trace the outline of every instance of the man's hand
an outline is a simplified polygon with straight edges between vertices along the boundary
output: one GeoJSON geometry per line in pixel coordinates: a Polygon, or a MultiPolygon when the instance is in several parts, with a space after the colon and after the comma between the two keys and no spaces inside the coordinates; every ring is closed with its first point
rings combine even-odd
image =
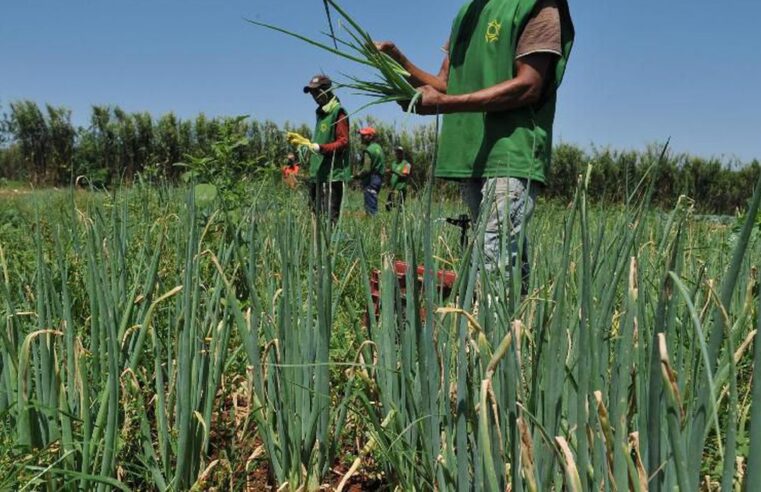
{"type": "Polygon", "coordinates": [[[447,55],[442,63],[442,66],[438,75],[432,74],[418,67],[408,59],[394,43],[390,41],[375,41],[373,43],[375,48],[382,53],[384,53],[401,65],[403,69],[410,73],[407,79],[413,87],[420,87],[426,85],[431,85],[435,87],[440,91],[445,92],[447,86],[449,70],[449,57],[447,55]]]}
{"type": "Polygon", "coordinates": [[[430,85],[425,85],[418,88],[418,92],[421,94],[415,106],[412,110],[415,113],[421,115],[433,115],[441,113],[444,105],[446,104],[447,99],[447,95],[440,92],[430,85]]]}
{"type": "Polygon", "coordinates": [[[403,58],[400,51],[393,42],[389,41],[377,41],[373,43],[378,51],[386,54],[398,62],[401,62],[403,58]]]}

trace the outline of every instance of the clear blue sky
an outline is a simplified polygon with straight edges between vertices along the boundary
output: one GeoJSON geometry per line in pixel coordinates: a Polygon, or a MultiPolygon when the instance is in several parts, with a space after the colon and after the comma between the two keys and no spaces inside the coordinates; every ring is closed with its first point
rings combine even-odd
{"type": "MultiPolygon", "coordinates": [[[[4,2],[0,19],[0,104],[7,110],[9,101],[24,98],[71,107],[77,124],[86,124],[91,104],[116,104],[129,111],[147,110],[157,115],[171,110],[186,118],[203,111],[208,115],[245,114],[274,121],[311,122],[313,105],[299,90],[315,71],[359,73],[354,67],[305,44],[243,22],[246,16],[316,36],[327,27],[321,0],[20,0],[4,2]]],[[[598,147],[639,148],[671,136],[675,150],[746,161],[761,157],[761,2],[757,0],[702,0],[570,1],[577,30],[577,41],[560,98],[556,128],[559,140],[598,147]]],[[[422,66],[436,71],[442,55],[439,49],[447,37],[451,21],[461,0],[343,0],[343,5],[377,38],[392,39],[422,66]]],[[[386,121],[414,127],[423,118],[403,116],[395,106],[373,108],[370,113],[386,121]]],[[[346,106],[359,107],[361,99],[344,95],[346,106]]]]}

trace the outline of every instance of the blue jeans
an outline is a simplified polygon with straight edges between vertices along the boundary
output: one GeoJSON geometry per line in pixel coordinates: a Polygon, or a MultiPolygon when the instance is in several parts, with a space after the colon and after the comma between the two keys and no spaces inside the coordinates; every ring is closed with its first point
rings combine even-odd
{"type": "Polygon", "coordinates": [[[460,185],[463,199],[470,210],[473,223],[476,224],[480,213],[484,213],[484,208],[488,207],[488,216],[481,218],[486,221],[485,228],[483,250],[485,268],[487,272],[503,272],[506,280],[510,277],[514,265],[520,260],[523,293],[527,293],[530,270],[528,255],[529,245],[527,235],[524,230],[533,214],[538,185],[524,179],[506,178],[473,179],[462,181],[460,185]],[[521,246],[520,238],[522,231],[524,238],[521,246]],[[491,204],[486,203],[490,199],[491,204]]]}
{"type": "Polygon", "coordinates": [[[382,183],[382,179],[381,175],[372,173],[366,179],[364,187],[364,198],[365,210],[367,214],[373,216],[377,214],[378,210],[378,196],[382,183]]]}

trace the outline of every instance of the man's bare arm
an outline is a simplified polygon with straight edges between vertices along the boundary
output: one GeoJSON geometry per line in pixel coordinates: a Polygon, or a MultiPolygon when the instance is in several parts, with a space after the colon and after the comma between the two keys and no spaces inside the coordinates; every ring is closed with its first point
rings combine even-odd
{"type": "Polygon", "coordinates": [[[449,74],[449,57],[448,52],[443,61],[439,73],[435,75],[420,68],[409,60],[394,43],[388,41],[376,42],[378,50],[387,54],[401,65],[406,71],[410,73],[409,81],[414,87],[429,86],[434,87],[438,92],[446,93],[449,74]]]}
{"type": "Polygon", "coordinates": [[[516,61],[517,74],[514,78],[487,88],[471,93],[456,95],[448,95],[440,91],[434,86],[429,84],[420,88],[423,100],[418,103],[417,112],[421,114],[439,114],[469,112],[496,112],[515,109],[536,104],[541,99],[555,59],[555,55],[546,53],[538,53],[521,58],[516,61]]]}

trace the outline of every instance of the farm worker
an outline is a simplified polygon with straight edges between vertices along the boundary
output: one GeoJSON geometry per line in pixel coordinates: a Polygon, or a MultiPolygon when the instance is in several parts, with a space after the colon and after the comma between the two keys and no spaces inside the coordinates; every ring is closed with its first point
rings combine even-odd
{"type": "Polygon", "coordinates": [[[403,147],[399,146],[395,148],[395,159],[390,165],[388,171],[390,174],[390,180],[389,184],[391,189],[387,198],[386,206],[386,210],[389,211],[396,206],[404,203],[407,187],[408,180],[412,169],[411,165],[405,158],[405,152],[403,147]]]}
{"type": "Polygon", "coordinates": [[[360,137],[365,147],[363,154],[363,171],[361,175],[364,194],[364,203],[366,213],[371,216],[375,216],[378,211],[378,197],[382,184],[385,165],[385,157],[383,149],[376,141],[377,131],[371,127],[366,127],[359,130],[360,137]]]}
{"type": "Polygon", "coordinates": [[[376,47],[399,62],[410,75],[409,80],[422,93],[416,112],[427,115],[444,114],[435,174],[439,178],[459,180],[463,198],[475,219],[480,212],[485,215],[484,259],[487,271],[499,271],[504,264],[506,277],[521,254],[522,288],[526,292],[529,270],[526,242],[520,244],[520,235],[532,214],[538,189],[544,184],[551,157],[553,124],[558,90],[568,61],[575,34],[567,0],[471,0],[463,6],[454,21],[450,38],[444,47],[445,56],[438,76],[425,72],[414,64],[391,42],[377,42],[376,47]],[[501,242],[502,232],[509,240],[507,245],[501,242]],[[510,256],[502,258],[501,248],[510,256]]]}
{"type": "Polygon", "coordinates": [[[299,163],[295,153],[289,152],[287,155],[287,163],[282,169],[283,182],[289,187],[293,189],[297,186],[297,180],[300,170],[300,163],[299,163]]]}
{"type": "Polygon", "coordinates": [[[309,191],[313,210],[318,216],[327,210],[333,224],[339,219],[345,183],[351,176],[349,135],[350,135],[348,114],[333,91],[331,79],[322,73],[313,77],[303,89],[304,94],[310,94],[317,105],[316,114],[316,124],[312,141],[300,135],[293,133],[288,133],[288,139],[291,144],[311,151],[309,162],[309,191]]]}

